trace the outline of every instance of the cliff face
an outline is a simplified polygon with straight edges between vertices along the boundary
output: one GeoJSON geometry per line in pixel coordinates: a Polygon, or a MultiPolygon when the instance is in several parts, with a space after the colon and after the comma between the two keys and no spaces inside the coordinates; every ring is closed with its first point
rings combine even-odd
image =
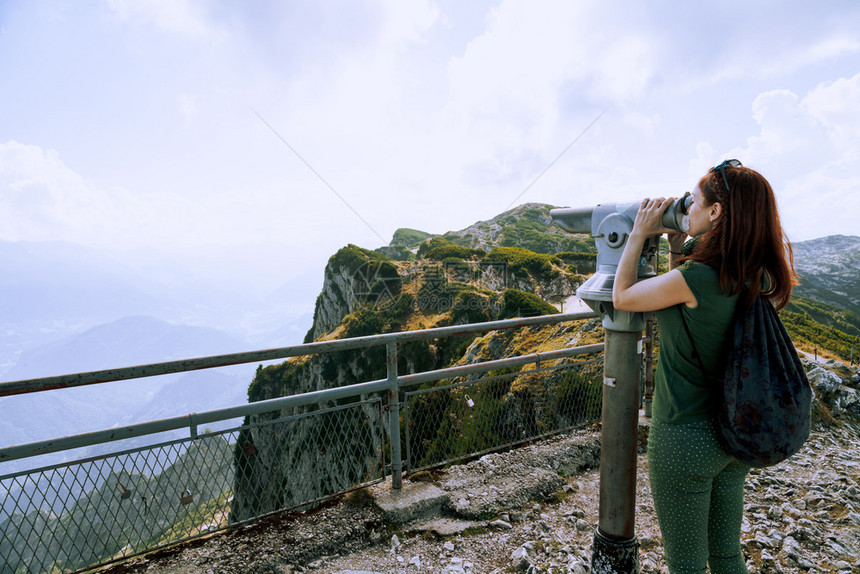
{"type": "MultiPolygon", "coordinates": [[[[548,301],[559,301],[574,294],[583,279],[559,259],[522,250],[512,250],[464,259],[453,257],[393,261],[378,253],[349,245],[331,257],[324,272],[324,285],[316,303],[314,323],[305,341],[348,337],[558,312],[548,301]]],[[[385,436],[375,436],[369,429],[384,427],[380,402],[369,402],[317,416],[284,411],[251,418],[248,422],[257,426],[243,432],[236,449],[237,477],[231,520],[238,520],[322,496],[381,475],[385,436]]],[[[299,358],[258,370],[249,390],[250,402],[386,378],[385,350],[380,347],[299,358]]],[[[424,341],[401,345],[398,352],[398,372],[407,373],[431,370],[511,353],[517,342],[505,334],[494,337],[424,341]]],[[[520,352],[530,352],[529,343],[520,341],[520,352]]],[[[323,405],[319,408],[334,408],[338,405],[323,405]]]]}
{"type": "Polygon", "coordinates": [[[398,291],[399,274],[393,264],[373,252],[349,245],[331,257],[324,270],[324,282],[321,292],[316,301],[313,326],[308,335],[308,340],[315,340],[335,329],[347,315],[368,303],[368,297],[372,296],[371,290],[380,280],[385,287],[398,291]]]}

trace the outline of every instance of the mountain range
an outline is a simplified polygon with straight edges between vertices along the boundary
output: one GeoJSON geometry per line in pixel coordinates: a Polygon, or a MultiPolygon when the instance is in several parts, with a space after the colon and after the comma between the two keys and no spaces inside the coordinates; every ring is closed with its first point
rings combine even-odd
{"type": "MultiPolygon", "coordinates": [[[[201,298],[151,277],[141,277],[121,262],[96,250],[65,243],[0,243],[0,265],[5,270],[0,279],[0,379],[7,381],[194,357],[297,344],[311,323],[310,313],[296,315],[293,310],[305,300],[307,309],[313,302],[313,280],[298,280],[258,300],[258,306],[226,299],[212,303],[212,294],[201,298]]],[[[0,398],[0,442],[3,446],[245,403],[255,364],[226,370],[205,371],[4,398],[0,398]]],[[[478,222],[464,230],[438,236],[414,230],[398,229],[390,245],[377,250],[382,258],[407,259],[423,248],[426,256],[430,245],[452,244],[473,250],[490,250],[498,246],[520,246],[541,254],[594,251],[592,239],[569,234],[552,225],[548,205],[525,204],[487,221],[478,222]]],[[[860,314],[860,237],[839,235],[794,244],[796,264],[802,278],[795,294],[838,308],[860,314]]]]}
{"type": "Polygon", "coordinates": [[[796,261],[796,267],[801,277],[800,284],[797,288],[797,294],[860,314],[860,237],[855,236],[836,235],[793,244],[796,261]]]}

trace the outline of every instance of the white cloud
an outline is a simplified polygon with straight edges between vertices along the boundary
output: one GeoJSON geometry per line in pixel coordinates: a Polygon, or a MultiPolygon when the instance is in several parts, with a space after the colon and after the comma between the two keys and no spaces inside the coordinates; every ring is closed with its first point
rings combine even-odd
{"type": "MultiPolygon", "coordinates": [[[[614,112],[643,93],[653,76],[660,43],[648,37],[648,25],[633,26],[612,19],[611,10],[596,2],[552,3],[505,0],[489,14],[485,30],[469,42],[464,52],[451,58],[448,67],[448,97],[436,119],[436,130],[457,144],[449,148],[450,165],[459,167],[459,177],[471,186],[505,193],[510,201],[547,166],[607,105],[614,104],[614,112]],[[611,23],[624,32],[607,34],[605,24],[611,23]]],[[[556,175],[576,157],[584,164],[587,156],[598,152],[594,142],[596,133],[607,120],[603,119],[596,129],[588,134],[590,144],[583,142],[550,170],[556,175]]],[[[551,189],[551,180],[542,178],[540,188],[551,189]]],[[[535,200],[536,188],[520,201],[535,200]]],[[[637,129],[648,130],[647,122],[637,121],[637,129]]],[[[508,204],[501,200],[497,205],[500,210],[508,204]]]]}
{"type": "Polygon", "coordinates": [[[760,133],[749,138],[746,148],[740,151],[748,157],[764,161],[780,160],[796,170],[807,171],[811,166],[860,162],[860,132],[857,128],[860,123],[860,73],[851,78],[840,78],[835,81],[820,84],[802,98],[790,90],[776,90],[760,94],[753,103],[753,117],[760,128],[760,133]]]}
{"type": "Polygon", "coordinates": [[[775,157],[783,158],[789,155],[802,155],[808,152],[810,137],[820,141],[822,134],[815,119],[806,112],[799,96],[789,90],[781,89],[760,94],[752,104],[753,117],[760,128],[760,133],[748,139],[748,145],[743,155],[753,161],[775,157]]]}
{"type": "Polygon", "coordinates": [[[860,53],[860,40],[855,36],[847,36],[839,35],[824,38],[810,46],[805,47],[791,55],[796,57],[799,65],[810,65],[830,60],[847,55],[860,53]]]}
{"type": "Polygon", "coordinates": [[[765,61],[761,61],[747,70],[757,70],[759,74],[765,74],[773,76],[784,76],[801,69],[830,61],[842,56],[860,53],[860,41],[857,37],[839,35],[835,36],[825,36],[811,43],[801,42],[788,47],[775,58],[765,61]]]}
{"type": "Polygon", "coordinates": [[[85,242],[91,240],[102,231],[111,236],[118,231],[112,224],[114,220],[110,209],[110,199],[82,177],[66,166],[55,151],[45,151],[37,146],[20,144],[14,140],[0,144],[0,188],[3,192],[3,200],[0,204],[0,233],[4,239],[19,240],[50,240],[63,239],[85,242]]]}
{"type": "Polygon", "coordinates": [[[381,0],[383,7],[383,19],[382,30],[379,36],[379,43],[386,45],[396,45],[404,43],[426,42],[427,34],[431,27],[436,24],[441,14],[439,8],[432,2],[428,0],[381,0]]]}
{"type": "Polygon", "coordinates": [[[310,177],[276,189],[262,187],[215,190],[203,199],[197,199],[174,192],[144,193],[120,189],[105,190],[67,166],[57,152],[12,141],[0,144],[0,240],[19,241],[67,241],[119,251],[141,248],[161,250],[178,256],[223,253],[258,260],[275,257],[288,259],[292,264],[300,266],[323,260],[346,243],[342,236],[365,237],[368,233],[319,182],[310,177]],[[321,233],[332,228],[332,219],[341,220],[335,232],[321,233]]]}
{"type": "Polygon", "coordinates": [[[643,94],[652,78],[659,61],[654,39],[635,35],[631,35],[621,38],[616,38],[608,45],[596,47],[603,55],[596,57],[596,66],[594,71],[596,82],[592,89],[594,98],[604,97],[618,103],[626,103],[643,94]]]}
{"type": "Polygon", "coordinates": [[[841,156],[836,161],[843,162],[860,162],[860,73],[851,78],[841,78],[836,81],[819,85],[804,99],[803,105],[808,114],[823,126],[835,148],[841,151],[841,156]]]}
{"type": "Polygon", "coordinates": [[[820,84],[802,98],[790,90],[775,90],[761,94],[753,103],[753,116],[760,129],[760,133],[749,138],[746,147],[731,152],[768,177],[776,192],[787,227],[794,230],[801,239],[832,233],[860,234],[860,226],[856,214],[860,212],[860,141],[860,75],[820,84]],[[830,231],[821,230],[826,221],[830,231]]]}
{"type": "Polygon", "coordinates": [[[179,95],[178,102],[180,114],[182,118],[184,127],[189,127],[194,121],[198,113],[195,99],[187,94],[184,93],[179,95]]]}
{"type": "Polygon", "coordinates": [[[166,31],[184,36],[199,38],[219,33],[207,19],[208,7],[209,2],[205,0],[106,0],[106,7],[120,20],[136,24],[150,24],[166,31]]]}
{"type": "MultiPolygon", "coordinates": [[[[2,137],[39,145],[32,156],[43,164],[19,175],[16,201],[2,209],[17,211],[20,221],[4,231],[70,237],[117,237],[110,242],[172,239],[177,243],[226,243],[241,240],[303,244],[313,238],[375,246],[379,240],[250,110],[257,110],[384,238],[401,225],[439,232],[459,228],[501,212],[608,104],[610,110],[519,201],[583,204],[681,192],[728,152],[784,181],[779,190],[849,189],[857,166],[857,77],[815,86],[831,70],[855,69],[858,38],[845,18],[796,38],[787,33],[803,26],[808,16],[788,15],[758,35],[747,34],[758,22],[738,23],[727,36],[700,33],[701,23],[719,10],[691,5],[678,9],[634,1],[622,11],[608,3],[492,0],[468,4],[422,0],[370,0],[340,4],[294,3],[276,6],[199,0],[157,1],[106,0],[97,13],[68,10],[66,19],[45,27],[38,41],[67,48],[74,60],[94,65],[72,76],[52,58],[38,60],[28,83],[10,73],[2,84],[19,88],[0,97],[14,124],[2,137]],[[76,89],[77,98],[53,100],[58,76],[76,89]],[[71,21],[87,32],[89,50],[78,46],[71,21]],[[54,201],[84,223],[63,220],[60,208],[46,209],[54,201]],[[38,179],[50,173],[66,179],[52,187],[38,179]],[[111,27],[96,16],[107,10],[113,18],[111,27]],[[90,94],[101,90],[112,95],[100,101],[90,94]],[[815,79],[799,74],[815,67],[815,79]],[[714,71],[727,62],[729,73],[714,71]]],[[[23,31],[44,20],[33,16],[29,22],[13,22],[23,31]]],[[[19,54],[38,54],[28,43],[19,54]]]]}

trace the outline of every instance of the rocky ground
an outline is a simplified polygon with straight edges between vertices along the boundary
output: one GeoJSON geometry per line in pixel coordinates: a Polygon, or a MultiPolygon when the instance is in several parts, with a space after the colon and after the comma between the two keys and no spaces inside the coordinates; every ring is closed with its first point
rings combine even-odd
{"type": "MultiPolygon", "coordinates": [[[[303,572],[322,574],[355,574],[429,572],[450,574],[463,573],[542,572],[589,573],[591,547],[598,516],[598,430],[590,429],[494,455],[432,474],[422,473],[405,482],[403,491],[432,491],[439,494],[436,515],[413,524],[379,507],[389,490],[385,484],[353,493],[311,511],[293,514],[156,553],[103,569],[112,574],[150,573],[155,574],[280,574],[303,572]]],[[[843,573],[860,572],[860,421],[855,412],[860,405],[857,397],[858,371],[835,373],[821,369],[809,374],[820,396],[828,400],[804,449],[777,467],[753,471],[747,481],[746,509],[742,536],[743,548],[751,573],[843,573]]],[[[636,531],[640,545],[640,564],[642,573],[666,572],[659,529],[653,509],[647,475],[647,452],[639,455],[636,531]]]]}

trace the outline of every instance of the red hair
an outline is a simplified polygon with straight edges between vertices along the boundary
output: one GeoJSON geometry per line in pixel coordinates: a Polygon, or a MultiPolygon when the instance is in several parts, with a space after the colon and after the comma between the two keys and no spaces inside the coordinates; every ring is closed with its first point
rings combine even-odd
{"type": "Polygon", "coordinates": [[[702,235],[690,254],[680,261],[689,259],[704,263],[718,270],[722,292],[733,295],[748,287],[744,303],[748,309],[760,292],[770,299],[778,310],[788,304],[793,286],[797,284],[797,274],[794,268],[793,250],[782,228],[773,190],[767,180],[757,172],[745,167],[725,167],[725,180],[719,170],[710,172],[700,180],[699,185],[706,207],[718,202],[722,205],[722,212],[709,231],[702,235]],[[731,191],[726,190],[727,183],[731,191]]]}

